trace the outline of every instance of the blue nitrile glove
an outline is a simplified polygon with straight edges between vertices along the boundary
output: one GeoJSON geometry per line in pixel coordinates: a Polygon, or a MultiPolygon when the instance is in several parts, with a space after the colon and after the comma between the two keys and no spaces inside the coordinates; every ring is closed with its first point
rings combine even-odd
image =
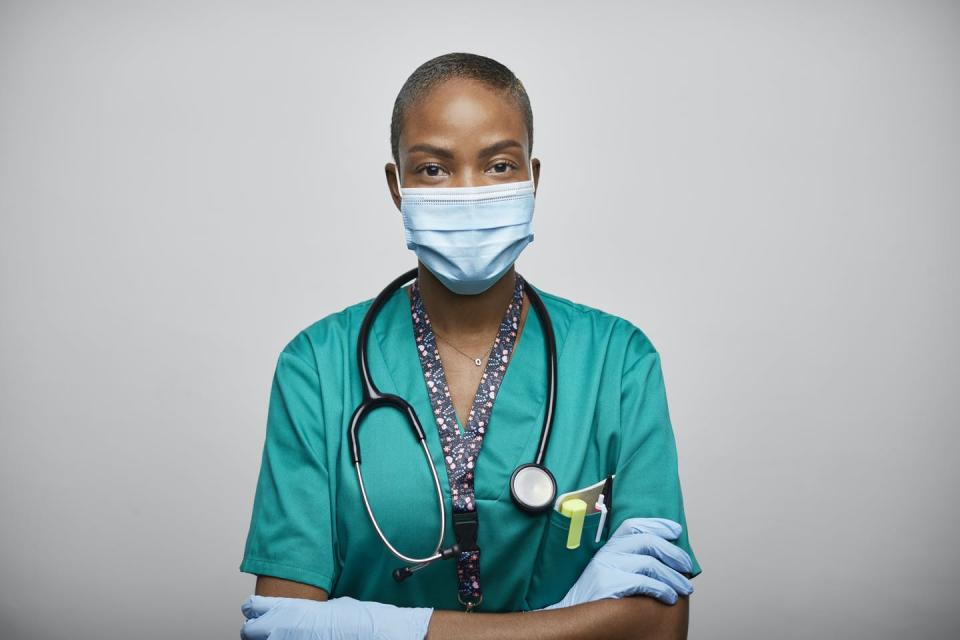
{"type": "Polygon", "coordinates": [[[423,640],[426,635],[433,608],[408,608],[338,596],[325,602],[307,599],[251,595],[240,607],[247,619],[241,630],[241,640],[350,640],[372,638],[379,640],[423,640]]]}
{"type": "Polygon", "coordinates": [[[684,550],[668,541],[677,539],[682,531],[681,525],[668,519],[656,518],[631,518],[624,521],[609,539],[596,553],[576,582],[561,601],[544,609],[551,609],[565,607],[606,598],[620,598],[633,595],[650,596],[666,604],[675,604],[679,594],[686,596],[693,592],[693,585],[679,572],[692,573],[691,558],[684,550]]]}

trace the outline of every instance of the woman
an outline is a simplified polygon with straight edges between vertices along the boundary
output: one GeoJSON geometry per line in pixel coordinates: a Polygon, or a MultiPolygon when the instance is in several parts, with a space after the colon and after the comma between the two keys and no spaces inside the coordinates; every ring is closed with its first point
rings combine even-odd
{"type": "Polygon", "coordinates": [[[686,637],[690,578],[701,572],[687,540],[675,451],[658,354],[644,334],[628,321],[531,287],[515,269],[514,260],[533,238],[531,222],[540,161],[531,157],[533,125],[529,101],[521,82],[501,63],[471,54],[448,54],[426,62],[411,75],[396,99],[390,133],[395,164],[385,166],[388,190],[403,215],[407,244],[419,256],[415,282],[389,293],[371,325],[366,350],[370,374],[382,392],[406,398],[420,418],[436,478],[401,412],[383,408],[366,415],[358,437],[365,495],[383,535],[403,555],[421,558],[434,555],[440,518],[434,484],[442,489],[447,531],[442,543],[446,559],[428,563],[399,582],[390,576],[405,565],[382,541],[364,505],[347,428],[365,393],[355,357],[361,327],[373,300],[367,300],[325,317],[297,335],[281,352],[274,380],[260,476],[241,571],[257,574],[256,594],[245,602],[242,638],[321,638],[686,637]],[[548,409],[548,351],[551,332],[556,346],[556,397],[544,466],[553,473],[557,497],[542,485],[545,512],[526,512],[514,500],[513,470],[535,459],[548,409]],[[530,313],[531,301],[541,300],[547,314],[530,313]]]}

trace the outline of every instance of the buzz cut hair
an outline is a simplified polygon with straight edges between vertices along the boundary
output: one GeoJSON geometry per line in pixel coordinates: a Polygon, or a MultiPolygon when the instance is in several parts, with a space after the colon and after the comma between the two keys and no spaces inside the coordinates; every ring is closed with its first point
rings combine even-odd
{"type": "Polygon", "coordinates": [[[533,137],[533,115],[528,95],[523,85],[510,69],[493,59],[472,53],[449,53],[434,58],[422,64],[409,76],[397,95],[392,112],[390,132],[391,149],[394,161],[399,165],[399,140],[405,116],[413,105],[438,85],[450,79],[460,78],[478,81],[492,88],[503,92],[515,101],[520,110],[527,130],[528,144],[528,151],[532,153],[533,137]]]}

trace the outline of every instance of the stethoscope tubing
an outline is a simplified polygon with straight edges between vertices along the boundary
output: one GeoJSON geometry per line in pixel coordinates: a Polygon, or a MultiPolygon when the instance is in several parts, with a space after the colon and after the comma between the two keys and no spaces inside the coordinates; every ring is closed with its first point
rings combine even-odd
{"type": "Polygon", "coordinates": [[[546,352],[547,402],[537,451],[534,461],[536,465],[543,467],[554,415],[556,409],[557,373],[557,359],[555,335],[550,317],[539,295],[532,285],[525,288],[527,294],[542,326],[548,347],[546,352]]]}
{"type": "MultiPolygon", "coordinates": [[[[361,376],[363,399],[351,417],[348,433],[350,456],[356,472],[363,504],[377,535],[386,547],[399,559],[414,566],[408,568],[409,572],[416,571],[441,558],[450,558],[457,546],[443,550],[446,522],[442,490],[436,468],[426,443],[425,432],[412,406],[398,395],[381,392],[373,380],[367,357],[367,345],[373,322],[382,307],[395,291],[417,276],[419,268],[413,268],[396,278],[379,293],[368,309],[361,324],[357,345],[357,363],[361,376]],[[431,471],[440,517],[438,541],[431,556],[417,558],[405,555],[391,543],[380,527],[369,502],[362,476],[359,440],[359,428],[367,414],[380,407],[390,406],[405,414],[407,421],[423,451],[431,471]]],[[[542,468],[556,407],[557,375],[557,357],[554,332],[550,318],[539,295],[531,285],[525,290],[541,323],[546,342],[547,400],[537,451],[533,464],[542,468]]],[[[530,509],[521,505],[527,511],[539,511],[543,509],[530,509]]]]}
{"type": "Polygon", "coordinates": [[[423,443],[425,439],[425,433],[412,407],[399,396],[381,393],[372,378],[367,359],[367,343],[373,321],[381,308],[397,289],[416,277],[419,268],[413,268],[395,279],[376,297],[366,313],[361,325],[357,345],[357,361],[362,380],[363,399],[353,415],[349,430],[349,444],[352,462],[356,465],[361,462],[358,433],[362,417],[371,410],[383,404],[389,404],[407,413],[416,438],[423,443]]]}
{"type": "Polygon", "coordinates": [[[425,442],[421,440],[421,445],[430,467],[438,499],[438,507],[440,514],[440,523],[438,540],[432,555],[422,558],[411,557],[404,554],[394,547],[380,528],[370,505],[363,481],[359,462],[354,463],[363,502],[370,520],[378,536],[384,544],[396,557],[409,564],[418,565],[426,565],[442,557],[441,551],[445,534],[445,506],[443,502],[443,496],[437,472],[425,442]]]}

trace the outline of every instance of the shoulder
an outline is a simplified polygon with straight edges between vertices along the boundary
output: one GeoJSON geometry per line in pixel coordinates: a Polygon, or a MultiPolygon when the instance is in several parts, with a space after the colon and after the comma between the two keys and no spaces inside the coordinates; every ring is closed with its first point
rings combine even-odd
{"type": "Polygon", "coordinates": [[[608,358],[612,357],[616,360],[621,358],[624,369],[633,366],[640,360],[647,360],[658,357],[657,351],[648,335],[638,326],[628,319],[601,309],[571,300],[556,294],[543,291],[535,287],[540,295],[557,330],[559,343],[561,334],[565,342],[589,344],[592,349],[601,349],[608,358]]]}
{"type": "Polygon", "coordinates": [[[330,364],[347,356],[355,347],[355,338],[366,312],[373,302],[373,298],[369,298],[325,315],[299,331],[286,343],[281,352],[281,357],[288,356],[299,358],[316,366],[320,363],[330,364]]]}

